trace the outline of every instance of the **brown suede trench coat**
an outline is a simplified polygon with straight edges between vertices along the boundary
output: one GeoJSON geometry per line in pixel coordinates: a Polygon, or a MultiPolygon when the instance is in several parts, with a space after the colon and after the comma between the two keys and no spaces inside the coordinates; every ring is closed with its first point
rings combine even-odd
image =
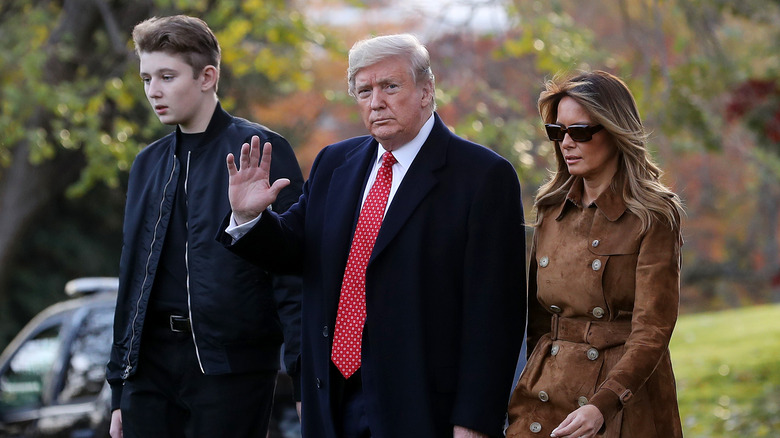
{"type": "Polygon", "coordinates": [[[674,377],[668,347],[678,312],[682,238],[679,228],[657,219],[643,234],[639,218],[628,211],[620,196],[608,189],[589,207],[581,208],[582,180],[577,178],[562,205],[544,207],[542,224],[535,230],[529,269],[528,360],[510,400],[508,438],[548,436],[572,411],[585,404],[594,404],[606,419],[598,437],[665,438],[682,437],[674,377]]]}

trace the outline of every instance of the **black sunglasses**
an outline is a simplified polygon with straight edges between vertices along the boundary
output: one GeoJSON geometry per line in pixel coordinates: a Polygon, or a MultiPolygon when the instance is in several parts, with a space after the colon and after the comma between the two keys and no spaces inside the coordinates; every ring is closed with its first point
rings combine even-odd
{"type": "Polygon", "coordinates": [[[598,125],[592,126],[576,124],[568,127],[558,124],[545,124],[545,128],[549,139],[552,141],[563,141],[566,133],[568,133],[571,139],[576,142],[587,142],[591,140],[594,134],[603,129],[602,125],[598,125]]]}

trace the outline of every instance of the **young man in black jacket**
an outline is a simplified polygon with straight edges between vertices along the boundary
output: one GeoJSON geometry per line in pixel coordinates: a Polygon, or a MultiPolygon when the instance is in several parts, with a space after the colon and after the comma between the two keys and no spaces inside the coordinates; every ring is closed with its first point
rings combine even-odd
{"type": "Polygon", "coordinates": [[[300,320],[300,283],[297,277],[275,277],[232,254],[215,240],[224,211],[229,208],[227,193],[228,176],[223,162],[226,153],[239,153],[240,145],[256,135],[274,144],[272,174],[293,181],[271,208],[282,212],[296,201],[301,191],[302,174],[289,143],[280,135],[260,125],[232,116],[222,109],[217,96],[220,50],[216,37],[203,20],[184,16],[149,18],[135,27],[133,36],[147,98],[162,123],[176,126],[175,131],[146,147],[138,155],[131,170],[128,188],[113,346],[106,374],[112,389],[112,437],[265,437],[269,422],[282,342],[286,342],[285,360],[288,371],[297,382],[300,320]]]}

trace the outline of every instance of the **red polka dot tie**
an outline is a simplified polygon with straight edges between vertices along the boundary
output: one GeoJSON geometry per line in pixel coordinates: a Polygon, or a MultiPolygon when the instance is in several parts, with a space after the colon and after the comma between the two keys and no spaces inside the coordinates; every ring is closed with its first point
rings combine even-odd
{"type": "Polygon", "coordinates": [[[362,207],[354,234],[342,283],[331,357],[332,361],[345,377],[349,378],[361,366],[361,348],[363,328],[366,316],[365,294],[366,268],[384,216],[392,181],[392,165],[396,163],[395,157],[389,152],[385,152],[375,181],[370,190],[362,207]]]}

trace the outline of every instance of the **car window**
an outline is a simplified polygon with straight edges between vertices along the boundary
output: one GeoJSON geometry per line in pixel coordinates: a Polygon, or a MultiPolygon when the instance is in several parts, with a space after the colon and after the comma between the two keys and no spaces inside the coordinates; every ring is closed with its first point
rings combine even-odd
{"type": "Polygon", "coordinates": [[[99,394],[105,383],[105,367],[109,357],[112,339],[113,313],[113,308],[104,307],[92,309],[83,320],[71,344],[64,385],[58,398],[61,403],[84,397],[93,397],[99,394]]]}
{"type": "Polygon", "coordinates": [[[0,378],[0,411],[21,407],[38,405],[40,403],[45,380],[55,361],[61,341],[59,336],[62,325],[58,324],[45,329],[22,344],[10,362],[9,366],[0,378]]]}

